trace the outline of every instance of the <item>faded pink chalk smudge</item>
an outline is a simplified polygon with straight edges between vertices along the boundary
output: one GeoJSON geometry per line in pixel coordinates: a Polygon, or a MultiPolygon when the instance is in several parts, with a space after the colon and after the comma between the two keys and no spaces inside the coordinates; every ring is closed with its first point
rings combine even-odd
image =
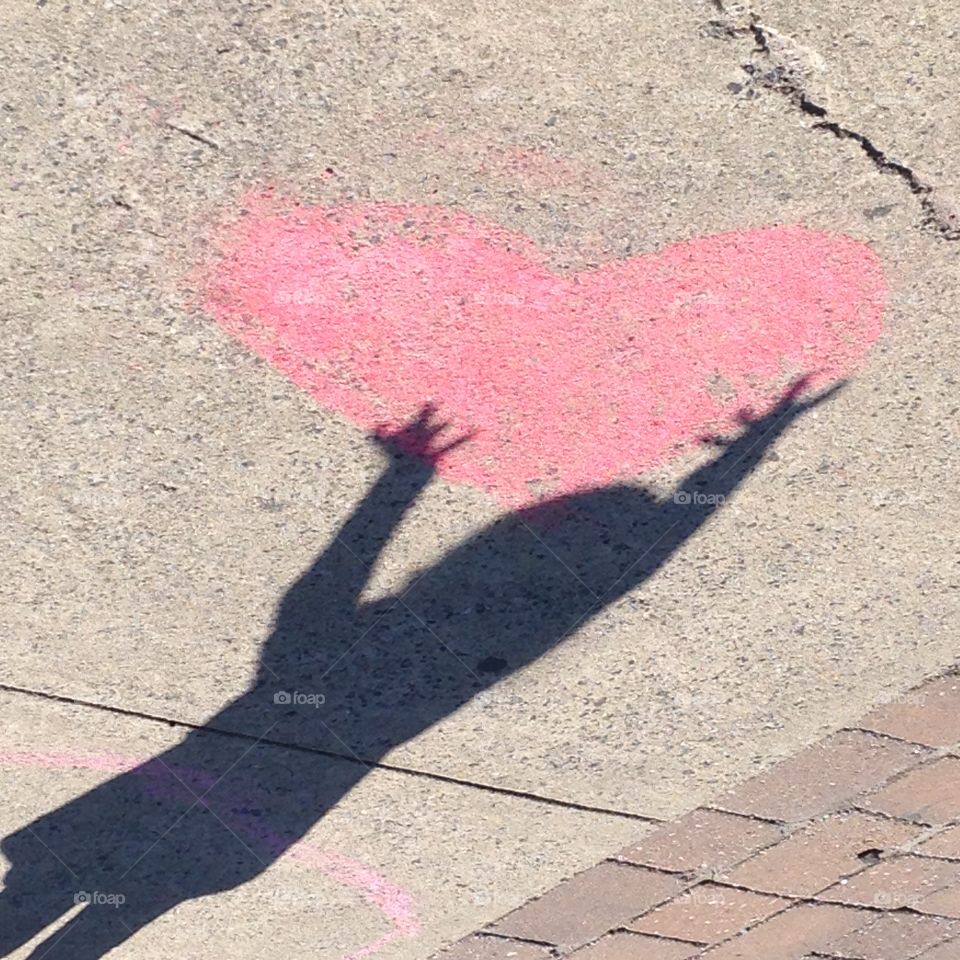
{"type": "Polygon", "coordinates": [[[227,330],[327,406],[340,411],[366,430],[406,422],[429,399],[458,430],[476,430],[473,440],[442,460],[439,470],[447,479],[480,486],[511,507],[531,502],[533,488],[556,495],[641,473],[670,459],[709,429],[729,428],[743,406],[762,414],[776,401],[776,390],[791,374],[812,373],[811,388],[834,380],[852,371],[880,332],[885,289],[880,261],[864,243],[794,225],[748,230],[691,240],[566,277],[553,273],[530,240],[451,209],[395,203],[283,209],[268,195],[246,199],[246,214],[218,238],[222,256],[203,278],[203,306],[227,330]]]}
{"type": "MultiPolygon", "coordinates": [[[[357,891],[390,921],[391,929],[385,934],[345,956],[341,960],[360,960],[377,952],[395,940],[417,936],[421,928],[412,896],[371,868],[338,853],[324,850],[303,841],[290,846],[259,818],[235,815],[231,810],[221,809],[204,797],[199,802],[211,809],[229,826],[254,844],[274,851],[285,850],[286,859],[319,871],[339,883],[357,891]]],[[[115,774],[131,773],[143,776],[145,793],[182,800],[187,806],[197,800],[197,794],[210,789],[216,784],[216,778],[208,772],[167,765],[152,758],[145,759],[105,753],[53,752],[7,752],[0,752],[0,766],[38,767],[51,770],[82,769],[115,774]]]]}

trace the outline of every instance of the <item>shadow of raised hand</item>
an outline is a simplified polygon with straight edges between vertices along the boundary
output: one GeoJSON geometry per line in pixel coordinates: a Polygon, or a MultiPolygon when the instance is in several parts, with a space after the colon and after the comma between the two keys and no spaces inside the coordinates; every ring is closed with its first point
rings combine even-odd
{"type": "Polygon", "coordinates": [[[639,485],[617,484],[556,499],[563,520],[547,529],[532,532],[526,514],[509,513],[462,543],[383,601],[361,602],[372,565],[439,462],[470,439],[469,434],[446,441],[431,404],[400,429],[378,431],[374,440],[392,453],[383,472],[317,559],[286,591],[264,645],[254,683],[197,729],[135,770],[118,775],[11,834],[0,845],[11,864],[0,899],[0,955],[6,956],[70,909],[81,891],[123,895],[122,905],[89,905],[35,950],[34,958],[88,960],[101,957],[183,901],[232,889],[258,876],[314,826],[386,752],[424,731],[509,672],[538,658],[623,594],[637,588],[698,530],[755,468],[771,445],[797,417],[831,397],[837,388],[802,401],[800,380],[762,417],[743,416],[741,433],[723,444],[716,457],[684,478],[672,500],[658,502],[639,485]],[[279,693],[306,691],[321,708],[301,709],[279,693]]]}
{"type": "Polygon", "coordinates": [[[440,460],[455,449],[468,442],[475,435],[475,431],[468,432],[443,444],[437,442],[441,434],[448,430],[451,425],[447,422],[436,423],[436,405],[428,402],[421,409],[416,417],[396,430],[382,427],[374,431],[372,438],[383,448],[392,454],[399,452],[416,458],[432,468],[436,467],[440,460]]]}

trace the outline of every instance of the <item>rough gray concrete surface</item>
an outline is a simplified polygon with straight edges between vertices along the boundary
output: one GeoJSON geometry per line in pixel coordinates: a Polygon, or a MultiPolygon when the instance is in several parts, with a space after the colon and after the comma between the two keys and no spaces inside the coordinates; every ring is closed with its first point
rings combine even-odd
{"type": "Polygon", "coordinates": [[[859,144],[868,158],[880,168],[901,177],[918,198],[929,224],[952,238],[960,237],[960,168],[953,145],[960,134],[960,110],[956,93],[960,79],[955,57],[951,55],[960,40],[960,4],[953,2],[891,4],[880,0],[863,3],[826,3],[800,6],[776,1],[753,5],[716,0],[715,29],[748,42],[754,47],[742,58],[748,81],[788,94],[826,132],[859,144]]]}
{"type": "MultiPolygon", "coordinates": [[[[488,794],[479,805],[473,788],[375,770],[350,794],[349,801],[332,809],[303,840],[302,855],[282,858],[249,883],[213,897],[188,901],[147,928],[116,954],[150,958],[215,956],[253,958],[278,955],[335,958],[353,955],[388,937],[379,954],[421,957],[426,944],[514,907],[518,889],[528,889],[532,878],[549,885],[594,859],[598,845],[611,850],[649,829],[639,822],[540,804],[525,799],[488,794]],[[487,851],[481,858],[468,852],[473,848],[487,851]]],[[[4,836],[107,781],[119,763],[150,756],[178,742],[183,731],[167,726],[4,692],[0,705],[6,742],[18,747],[1,761],[6,788],[1,821],[4,836]]],[[[353,763],[302,754],[285,758],[286,778],[269,784],[276,796],[318,780],[353,780],[353,763]]],[[[211,854],[218,858],[255,857],[249,836],[230,825],[211,837],[211,854]]],[[[243,767],[256,770],[278,748],[250,745],[243,767]]],[[[82,839],[93,850],[110,839],[107,821],[82,839]]],[[[268,823],[282,823],[283,816],[268,804],[261,814],[268,823]]],[[[146,854],[145,862],[164,861],[163,843],[146,854]]],[[[62,943],[79,957],[85,932],[81,925],[76,944],[62,943]]],[[[78,882],[76,893],[95,893],[78,882]]]]}
{"type": "MultiPolygon", "coordinates": [[[[804,109],[798,84],[758,79],[756,64],[770,62],[746,12],[691,2],[550,4],[378,3],[49,3],[0,11],[4,364],[3,626],[0,677],[10,693],[3,698],[4,837],[91,788],[113,770],[103,756],[144,757],[169,747],[247,688],[280,600],[366,494],[385,464],[375,444],[228,338],[197,306],[193,277],[215,223],[234,214],[245,191],[273,183],[309,202],[369,199],[450,205],[529,235],[565,272],[720,230],[793,222],[866,240],[882,260],[891,292],[884,335],[861,371],[837,397],[796,422],[726,506],[653,577],[547,654],[380,757],[347,713],[284,726],[279,741],[316,751],[296,754],[311,776],[336,779],[359,760],[375,764],[307,835],[309,842],[380,874],[414,902],[420,928],[377,949],[377,957],[423,957],[644,832],[644,821],[685,811],[957,660],[956,467],[960,247],[909,178],[874,161],[859,140],[816,127],[825,119],[856,131],[901,163],[922,165],[944,197],[958,181],[949,138],[959,89],[945,20],[901,32],[865,17],[858,28],[886,57],[847,42],[833,49],[831,19],[806,6],[758,13],[813,53],[810,77],[831,87],[826,119],[804,109]],[[878,107],[859,70],[883,89],[910,102],[878,107]],[[936,82],[906,83],[931,65],[936,82]]],[[[350,886],[280,860],[245,885],[179,905],[117,948],[116,957],[351,956],[384,934],[383,917],[350,886]]],[[[482,492],[434,480],[404,520],[366,592],[384,595],[494,519],[501,509],[482,492]]],[[[231,728],[257,741],[268,727],[239,722],[231,728]]],[[[649,481],[667,485],[690,465],[678,464],[649,481]]],[[[510,658],[493,636],[481,654],[510,658]]]]}

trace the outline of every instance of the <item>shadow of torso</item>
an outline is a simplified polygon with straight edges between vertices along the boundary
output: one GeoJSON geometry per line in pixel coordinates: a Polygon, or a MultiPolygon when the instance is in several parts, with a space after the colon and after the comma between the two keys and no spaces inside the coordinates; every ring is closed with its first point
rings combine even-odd
{"type": "Polygon", "coordinates": [[[510,513],[465,542],[392,596],[369,603],[359,601],[373,561],[432,472],[423,463],[397,456],[336,537],[282,598],[252,686],[172,747],[39,818],[2,841],[2,851],[12,864],[0,902],[0,956],[27,941],[71,906],[80,890],[123,894],[123,907],[107,910],[91,905],[40,947],[46,960],[98,958],[178,902],[234,888],[258,875],[295,843],[390,750],[412,739],[506,675],[537,659],[612,602],[642,583],[707,521],[723,500],[755,467],[767,447],[806,405],[789,398],[749,428],[720,455],[685,480],[682,491],[712,490],[714,502],[655,501],[642,487],[619,484],[555,501],[544,514],[510,513]]]}

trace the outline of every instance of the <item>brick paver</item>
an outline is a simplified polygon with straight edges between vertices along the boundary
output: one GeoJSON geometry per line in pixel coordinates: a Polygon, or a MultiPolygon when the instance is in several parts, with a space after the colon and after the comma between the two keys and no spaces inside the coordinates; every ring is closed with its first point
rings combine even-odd
{"type": "Polygon", "coordinates": [[[490,930],[499,934],[548,944],[567,949],[587,943],[604,933],[619,922],[630,918],[671,897],[685,886],[676,876],[640,867],[605,862],[578,875],[518,909],[491,926],[490,930]]]}
{"type": "Polygon", "coordinates": [[[946,747],[960,742],[960,676],[949,675],[930,682],[893,704],[883,706],[869,713],[860,724],[862,728],[872,730],[912,742],[935,747],[946,747]]]}
{"type": "Polygon", "coordinates": [[[960,758],[953,755],[960,740],[960,677],[952,674],[930,681],[892,705],[876,709],[853,728],[839,732],[741,785],[711,805],[692,811],[518,909],[478,934],[450,947],[442,960],[525,960],[570,955],[580,960],[947,960],[960,960],[960,758]]]}
{"type": "Polygon", "coordinates": [[[918,846],[918,852],[928,855],[960,860],[960,825],[943,830],[930,837],[918,846]]]}
{"type": "MultiPolygon", "coordinates": [[[[922,900],[917,908],[923,912],[956,919],[960,919],[960,886],[952,885],[929,895],[922,900]]],[[[957,959],[960,960],[960,954],[957,959]]]]}
{"type": "Polygon", "coordinates": [[[609,935],[575,952],[572,956],[579,960],[689,960],[701,954],[700,945],[629,932],[617,932],[609,935]]]}
{"type": "Polygon", "coordinates": [[[781,839],[783,832],[778,826],[746,817],[713,810],[696,809],[676,822],[661,829],[641,842],[620,852],[618,859],[667,871],[715,873],[731,866],[781,839]]]}
{"type": "Polygon", "coordinates": [[[914,960],[960,960],[960,938],[954,938],[930,949],[917,956],[914,960]]]}
{"type": "Polygon", "coordinates": [[[802,821],[825,814],[849,802],[866,789],[912,767],[928,753],[921,747],[858,731],[843,731],[777,765],[769,771],[750,780],[717,803],[721,809],[778,821],[802,821]]]}
{"type": "Polygon", "coordinates": [[[957,924],[951,921],[906,913],[885,913],[872,920],[863,927],[827,944],[826,953],[845,958],[862,958],[866,960],[908,960],[928,948],[941,943],[957,933],[957,924]]]}
{"type": "Polygon", "coordinates": [[[932,825],[948,823],[960,817],[960,759],[944,757],[918,769],[913,770],[899,778],[865,801],[863,805],[867,808],[887,815],[932,825]]]}
{"type": "Polygon", "coordinates": [[[920,828],[858,813],[834,816],[797,831],[785,840],[747,860],[725,877],[729,882],[760,891],[773,892],[800,897],[809,897],[847,876],[856,873],[865,866],[865,860],[880,855],[909,841],[920,833],[920,828]]]}
{"type": "Polygon", "coordinates": [[[635,931],[678,939],[685,939],[710,944],[718,943],[790,906],[790,900],[706,882],[692,888],[668,903],[645,914],[630,925],[635,931]]]}
{"type": "Polygon", "coordinates": [[[898,909],[903,908],[918,909],[925,898],[945,888],[960,884],[960,864],[914,856],[904,856],[874,865],[853,877],[835,884],[819,895],[818,899],[828,902],[837,902],[868,907],[898,909]]]}
{"type": "Polygon", "coordinates": [[[864,912],[855,908],[817,904],[799,904],[717,947],[708,949],[702,956],[711,960],[798,960],[805,952],[822,950],[834,940],[863,926],[866,919],[864,912]]]}

